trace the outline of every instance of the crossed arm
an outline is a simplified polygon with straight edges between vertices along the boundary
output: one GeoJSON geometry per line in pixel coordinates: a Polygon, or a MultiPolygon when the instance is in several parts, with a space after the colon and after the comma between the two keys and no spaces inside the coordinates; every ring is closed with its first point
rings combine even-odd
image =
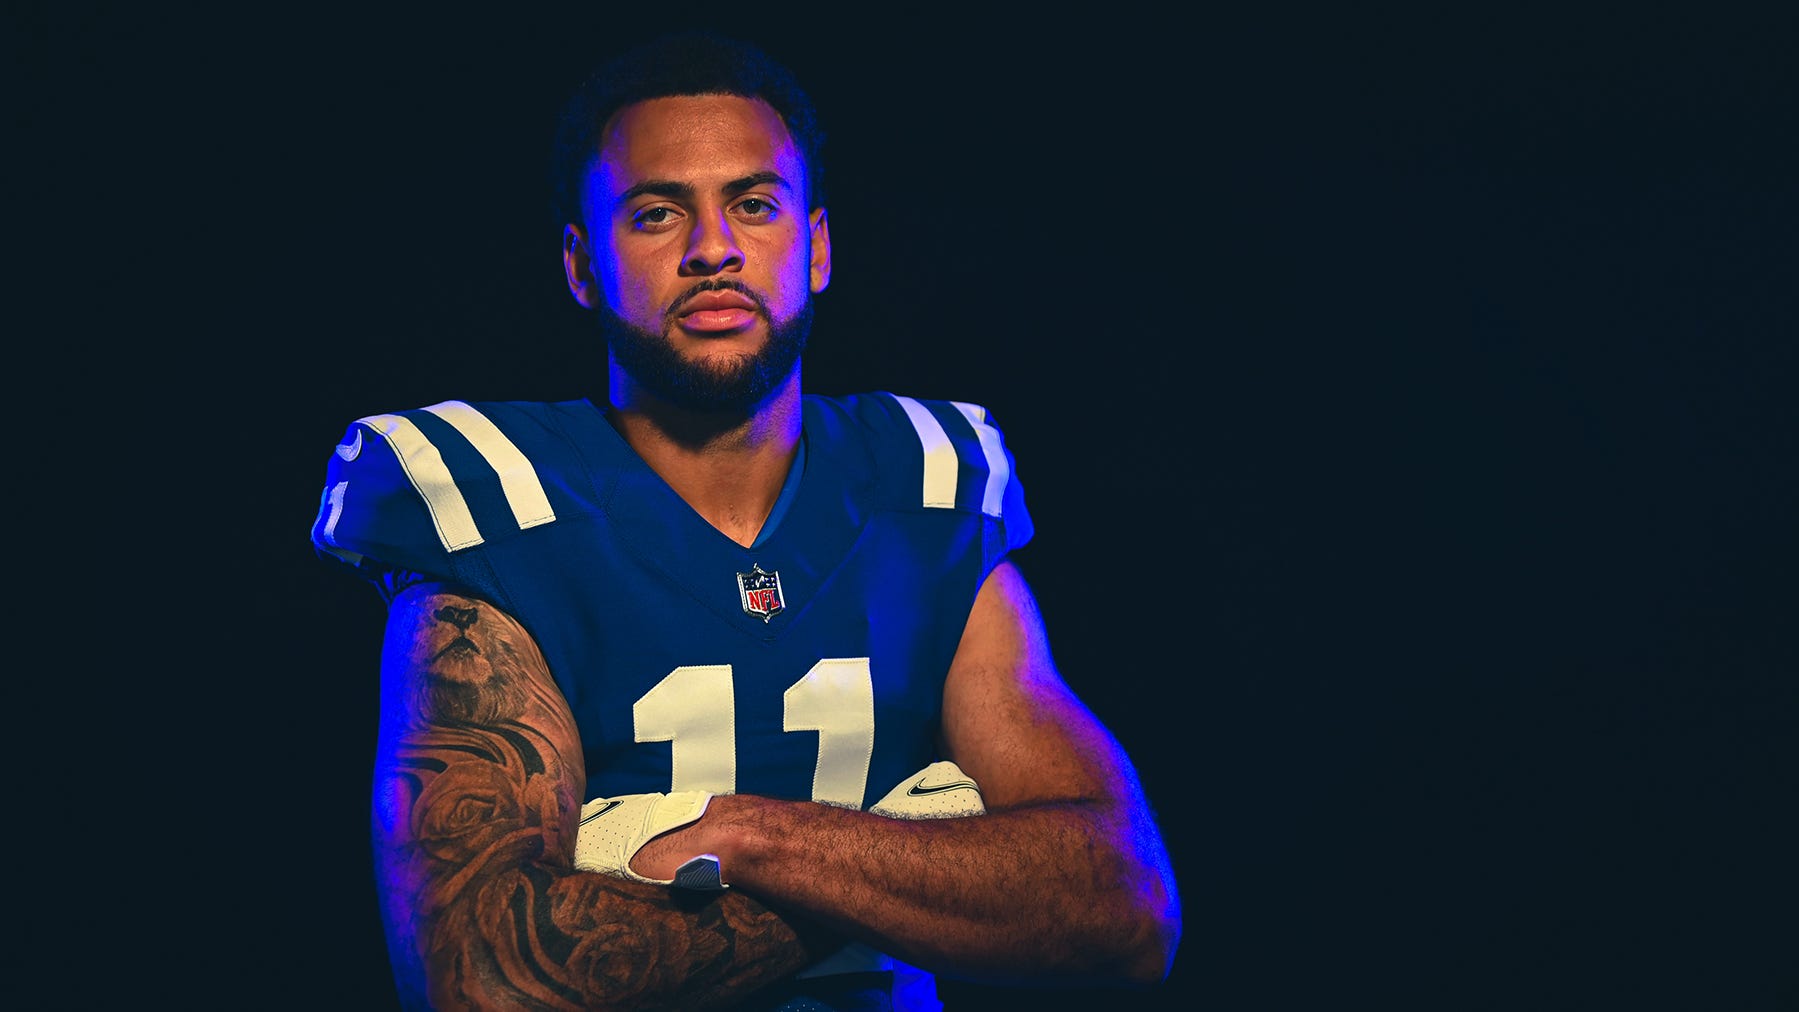
{"type": "Polygon", "coordinates": [[[928,969],[991,982],[1152,984],[1166,977],[1180,935],[1180,905],[1169,860],[1133,767],[1119,744],[1058,677],[1033,597],[1015,566],[1002,562],[979,592],[945,684],[942,739],[947,755],[979,784],[988,814],[977,818],[904,821],[838,808],[745,795],[716,797],[701,820],[648,842],[631,863],[638,873],[667,879],[680,862],[697,853],[719,854],[726,883],[806,914],[858,940],[928,969]]]}
{"type": "Polygon", "coordinates": [[[532,638],[509,615],[483,602],[429,584],[404,590],[390,606],[385,643],[372,824],[380,896],[398,992],[406,1007],[456,1008],[681,1009],[723,1006],[804,966],[827,949],[817,929],[782,917],[744,890],[683,904],[667,889],[573,868],[573,850],[585,783],[582,751],[572,716],[532,638]]]}
{"type": "Polygon", "coordinates": [[[715,797],[702,820],[646,843],[631,863],[635,872],[663,880],[694,853],[718,853],[730,891],[698,898],[572,867],[576,824],[586,789],[579,738],[570,712],[531,637],[504,612],[441,587],[408,588],[391,605],[383,663],[383,696],[375,788],[374,835],[390,949],[403,999],[440,1008],[494,1006],[696,1008],[729,1003],[806,965],[848,936],[930,969],[978,978],[1152,983],[1166,976],[1180,932],[1179,902],[1167,856],[1128,757],[1057,676],[1030,591],[1011,564],[1001,564],[980,592],[945,685],[943,731],[946,753],[980,784],[989,814],[978,818],[907,821],[803,802],[739,795],[715,797]]]}

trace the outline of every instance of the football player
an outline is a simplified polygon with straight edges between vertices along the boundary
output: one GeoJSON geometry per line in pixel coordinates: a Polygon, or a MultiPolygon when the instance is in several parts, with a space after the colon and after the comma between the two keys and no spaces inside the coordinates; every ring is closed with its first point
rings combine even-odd
{"type": "Polygon", "coordinates": [[[1165,849],[1128,756],[1058,675],[1031,591],[1009,556],[1033,536],[1022,488],[1002,431],[982,406],[882,392],[831,398],[802,393],[800,365],[815,296],[830,283],[832,242],[819,184],[816,116],[791,74],[752,48],[715,37],[675,36],[599,72],[568,106],[563,135],[566,284],[608,342],[607,396],[566,402],[447,402],[356,419],[332,455],[312,539],[320,554],[372,580],[389,601],[373,812],[381,896],[397,983],[407,1004],[436,1007],[936,1007],[932,972],[990,981],[1153,984],[1166,977],[1181,928],[1178,896],[1165,849]]]}

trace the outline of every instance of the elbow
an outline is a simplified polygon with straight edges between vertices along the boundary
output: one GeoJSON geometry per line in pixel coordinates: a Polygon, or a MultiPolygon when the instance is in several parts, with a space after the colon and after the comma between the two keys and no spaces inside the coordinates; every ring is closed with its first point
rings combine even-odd
{"type": "Polygon", "coordinates": [[[1092,882],[1096,888],[1087,907],[1090,917],[1081,919],[1083,940],[1079,945],[1088,958],[1078,960],[1096,984],[1133,989],[1153,988],[1165,982],[1171,972],[1182,933],[1182,908],[1173,870],[1158,837],[1139,838],[1139,846],[1096,850],[1101,859],[1092,882]]]}
{"type": "MultiPolygon", "coordinates": [[[[1071,960],[1048,976],[1076,986],[1145,991],[1163,984],[1170,975],[1181,934],[1181,919],[1177,903],[1164,904],[1135,904],[1125,908],[1116,908],[1090,922],[1089,929],[1070,949],[1071,960]]],[[[1035,972],[1020,979],[1042,981],[1044,967],[1038,965],[1035,972]]]]}
{"type": "Polygon", "coordinates": [[[1171,971],[1181,935],[1181,919],[1177,908],[1152,919],[1147,943],[1141,947],[1137,959],[1129,969],[1129,979],[1132,984],[1144,987],[1155,986],[1165,981],[1171,971]]]}
{"type": "Polygon", "coordinates": [[[1156,895],[1136,912],[1133,930],[1126,935],[1133,943],[1123,955],[1119,968],[1123,985],[1138,988],[1149,988],[1163,983],[1170,974],[1182,932],[1182,920],[1179,900],[1171,889],[1156,895]]]}
{"type": "Polygon", "coordinates": [[[1124,906],[1116,913],[1116,924],[1126,925],[1127,930],[1115,934],[1123,943],[1113,964],[1120,985],[1137,988],[1149,988],[1162,984],[1171,972],[1182,934],[1183,922],[1182,907],[1172,868],[1163,856],[1136,866],[1126,880],[1135,883],[1119,894],[1124,906]]]}

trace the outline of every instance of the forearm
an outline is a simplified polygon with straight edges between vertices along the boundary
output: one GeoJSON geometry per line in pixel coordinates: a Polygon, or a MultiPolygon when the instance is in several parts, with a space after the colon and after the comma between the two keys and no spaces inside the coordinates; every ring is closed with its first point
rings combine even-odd
{"type": "Polygon", "coordinates": [[[556,749],[527,727],[502,725],[436,728],[406,736],[382,771],[376,796],[375,842],[391,952],[401,992],[432,1008],[702,1008],[726,1003],[798,969],[816,956],[795,925],[749,894],[738,892],[684,898],[669,890],[573,868],[572,778],[565,776],[556,749]]]}
{"type": "MultiPolygon", "coordinates": [[[[790,922],[747,894],[726,892],[683,902],[669,890],[538,863],[508,865],[424,887],[427,894],[455,888],[443,902],[395,888],[384,895],[397,983],[414,1003],[432,1008],[690,1009],[725,1006],[805,965],[815,956],[790,922]]],[[[390,869],[386,882],[406,882],[407,873],[390,869]]]]}
{"type": "Polygon", "coordinates": [[[717,797],[701,825],[720,853],[727,881],[737,888],[800,911],[926,969],[991,980],[1020,979],[1153,983],[1166,975],[1167,929],[1175,899],[1155,852],[1143,853],[1128,822],[1102,802],[1069,802],[1028,806],[965,819],[897,820],[831,807],[747,797],[717,797]]]}

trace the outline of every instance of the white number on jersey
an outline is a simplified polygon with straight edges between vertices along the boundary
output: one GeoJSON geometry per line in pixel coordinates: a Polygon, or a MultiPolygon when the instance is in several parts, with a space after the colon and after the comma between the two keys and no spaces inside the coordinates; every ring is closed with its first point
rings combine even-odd
{"type": "MultiPolygon", "coordinates": [[[[633,705],[635,741],[672,741],[671,792],[699,790],[719,794],[735,793],[736,776],[735,711],[732,667],[728,665],[678,666],[633,705]]],[[[818,731],[819,741],[812,791],[814,801],[859,809],[865,790],[874,744],[873,686],[868,657],[821,659],[783,695],[783,729],[788,732],[818,731]]]]}

